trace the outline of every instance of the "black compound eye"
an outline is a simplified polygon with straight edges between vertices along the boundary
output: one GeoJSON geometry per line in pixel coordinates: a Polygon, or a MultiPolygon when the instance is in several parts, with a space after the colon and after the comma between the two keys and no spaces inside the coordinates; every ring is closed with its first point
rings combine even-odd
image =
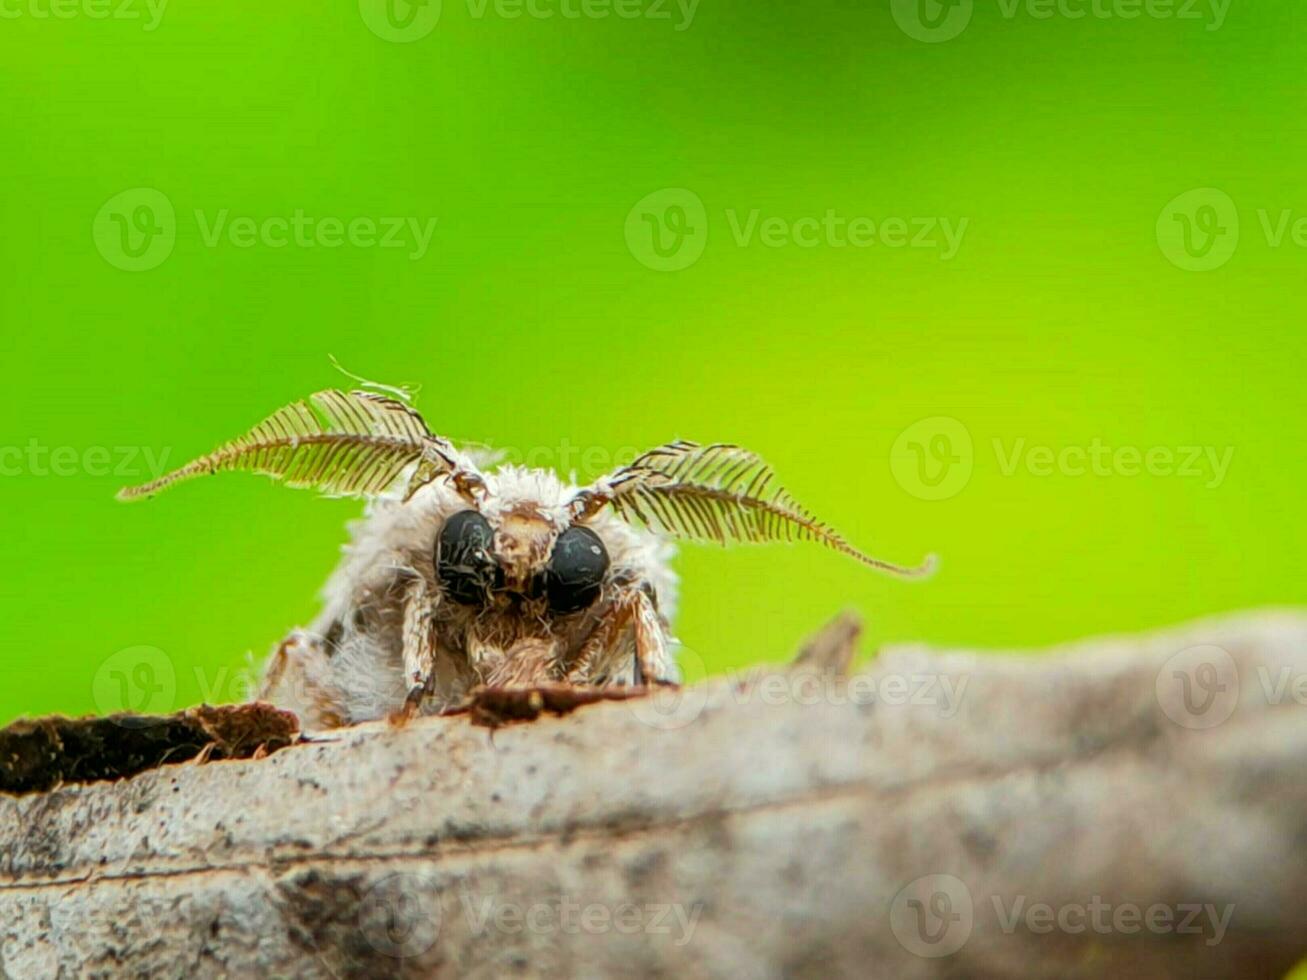
{"type": "Polygon", "coordinates": [[[577,526],[565,530],[556,540],[545,577],[546,593],[551,610],[558,613],[566,613],[578,611],[591,605],[598,596],[609,567],[609,558],[600,537],[589,529],[577,526]]]}
{"type": "Polygon", "coordinates": [[[455,514],[447,520],[440,533],[437,543],[435,564],[437,575],[447,596],[458,603],[466,605],[483,605],[487,600],[491,589],[497,585],[500,572],[492,551],[493,531],[487,520],[475,510],[466,510],[455,514]]]}

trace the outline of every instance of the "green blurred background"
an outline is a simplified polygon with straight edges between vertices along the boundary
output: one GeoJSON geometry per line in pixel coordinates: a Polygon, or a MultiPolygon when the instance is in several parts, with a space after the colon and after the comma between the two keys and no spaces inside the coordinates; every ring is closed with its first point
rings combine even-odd
{"type": "Polygon", "coordinates": [[[1100,631],[1136,630],[1239,607],[1304,601],[1303,312],[1304,123],[1307,10],[1292,0],[1146,7],[1099,0],[1099,16],[990,4],[834,0],[789,4],[704,0],[692,9],[660,0],[539,0],[532,11],[502,3],[224,4],[6,0],[0,20],[0,185],[3,351],[0,526],[7,562],[0,589],[0,717],[114,708],[104,666],[154,649],[176,676],[160,708],[239,695],[242,666],[310,616],[357,503],[325,500],[240,474],[189,485],[142,505],[117,504],[114,490],[213,447],[292,399],[346,381],[329,359],[371,379],[422,386],[417,404],[438,431],[595,476],[615,459],[674,437],[737,441],[764,454],[799,498],[873,554],[909,563],[934,550],[942,568],[928,583],[896,582],[816,547],[684,548],[681,637],[713,671],[788,655],[806,634],[844,606],[868,617],[868,648],[889,641],[1033,647],[1100,631]],[[357,221],[404,220],[397,247],[381,247],[357,221]],[[1126,449],[1083,472],[1076,450],[1126,449]],[[275,221],[313,219],[299,244],[275,221]],[[437,219],[425,248],[412,228],[437,219]]]}

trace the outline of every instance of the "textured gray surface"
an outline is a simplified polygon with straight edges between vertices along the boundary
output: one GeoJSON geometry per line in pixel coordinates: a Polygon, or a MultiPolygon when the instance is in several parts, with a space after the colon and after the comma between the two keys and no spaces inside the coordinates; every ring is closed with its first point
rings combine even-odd
{"type": "Polygon", "coordinates": [[[844,690],[789,674],[714,682],[682,692],[675,706],[649,701],[609,703],[491,733],[460,718],[422,720],[401,731],[369,726],[255,761],[167,767],[123,782],[76,786],[20,798],[0,797],[0,967],[7,976],[105,975],[496,976],[527,974],[714,976],[1277,976],[1307,952],[1307,655],[1307,614],[1264,611],[1141,636],[1087,641],[1042,658],[893,649],[844,690]]]}

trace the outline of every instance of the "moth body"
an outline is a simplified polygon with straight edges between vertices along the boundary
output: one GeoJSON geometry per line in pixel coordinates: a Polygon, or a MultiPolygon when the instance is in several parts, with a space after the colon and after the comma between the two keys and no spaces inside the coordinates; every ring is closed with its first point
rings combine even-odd
{"type": "Polygon", "coordinates": [[[634,684],[635,656],[602,656],[578,665],[580,650],[617,603],[635,590],[649,598],[659,636],[653,681],[677,681],[670,634],[678,583],[668,563],[674,549],[671,543],[605,512],[586,526],[599,537],[609,562],[596,600],[581,610],[560,613],[552,610],[544,588],[532,589],[548,571],[548,559],[560,534],[568,528],[567,503],[580,490],[547,471],[506,466],[484,475],[485,496],[478,511],[495,532],[490,555],[505,568],[503,588],[491,590],[484,605],[451,600],[437,569],[437,544],[450,519],[470,512],[468,504],[445,480],[429,483],[406,502],[396,490],[369,501],[364,517],[351,525],[351,540],[324,588],[322,612],[308,628],[294,631],[272,655],[263,697],[296,712],[309,727],[322,728],[391,716],[403,710],[414,686],[422,680],[405,672],[406,624],[430,629],[432,681],[417,707],[419,713],[436,713],[460,706],[479,685],[529,685],[569,679],[586,684],[634,684]]]}
{"type": "Polygon", "coordinates": [[[252,470],[300,487],[367,499],[365,517],[353,525],[343,558],[324,589],[324,610],[308,628],[296,630],[275,650],[266,672],[261,696],[297,713],[308,730],[446,710],[561,683],[575,688],[676,683],[678,679],[670,634],[678,584],[669,566],[673,537],[724,543],[811,539],[879,570],[911,578],[928,573],[931,560],[909,569],[869,557],[797,504],[758,455],[733,444],[677,441],[655,448],[586,487],[575,486],[547,471],[506,466],[489,470],[434,432],[408,403],[370,391],[326,390],[279,410],[246,434],[146,485],[120,490],[120,499],[144,498],[187,478],[228,470],[252,470]]]}

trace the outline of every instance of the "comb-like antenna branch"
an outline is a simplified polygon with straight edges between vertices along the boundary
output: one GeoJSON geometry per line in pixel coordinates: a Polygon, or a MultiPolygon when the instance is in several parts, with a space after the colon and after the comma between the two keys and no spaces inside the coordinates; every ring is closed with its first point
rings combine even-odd
{"type": "Polygon", "coordinates": [[[142,499],[183,480],[224,471],[242,470],[264,474],[294,487],[312,487],[334,495],[368,496],[387,491],[405,470],[417,463],[408,487],[408,495],[438,477],[463,471],[449,442],[431,432],[418,412],[400,401],[369,392],[328,389],[280,409],[244,435],[149,483],[119,490],[119,500],[142,499]]]}
{"type": "Polygon", "coordinates": [[[584,522],[608,504],[625,520],[634,520],[669,535],[724,544],[781,540],[814,540],[880,571],[910,579],[929,575],[936,565],[932,555],[915,567],[903,566],[869,556],[853,546],[829,526],[817,520],[775,481],[772,469],[755,454],[730,443],[705,445],[680,440],[648,451],[628,466],[578,493],[569,504],[573,521],[584,522]]]}

